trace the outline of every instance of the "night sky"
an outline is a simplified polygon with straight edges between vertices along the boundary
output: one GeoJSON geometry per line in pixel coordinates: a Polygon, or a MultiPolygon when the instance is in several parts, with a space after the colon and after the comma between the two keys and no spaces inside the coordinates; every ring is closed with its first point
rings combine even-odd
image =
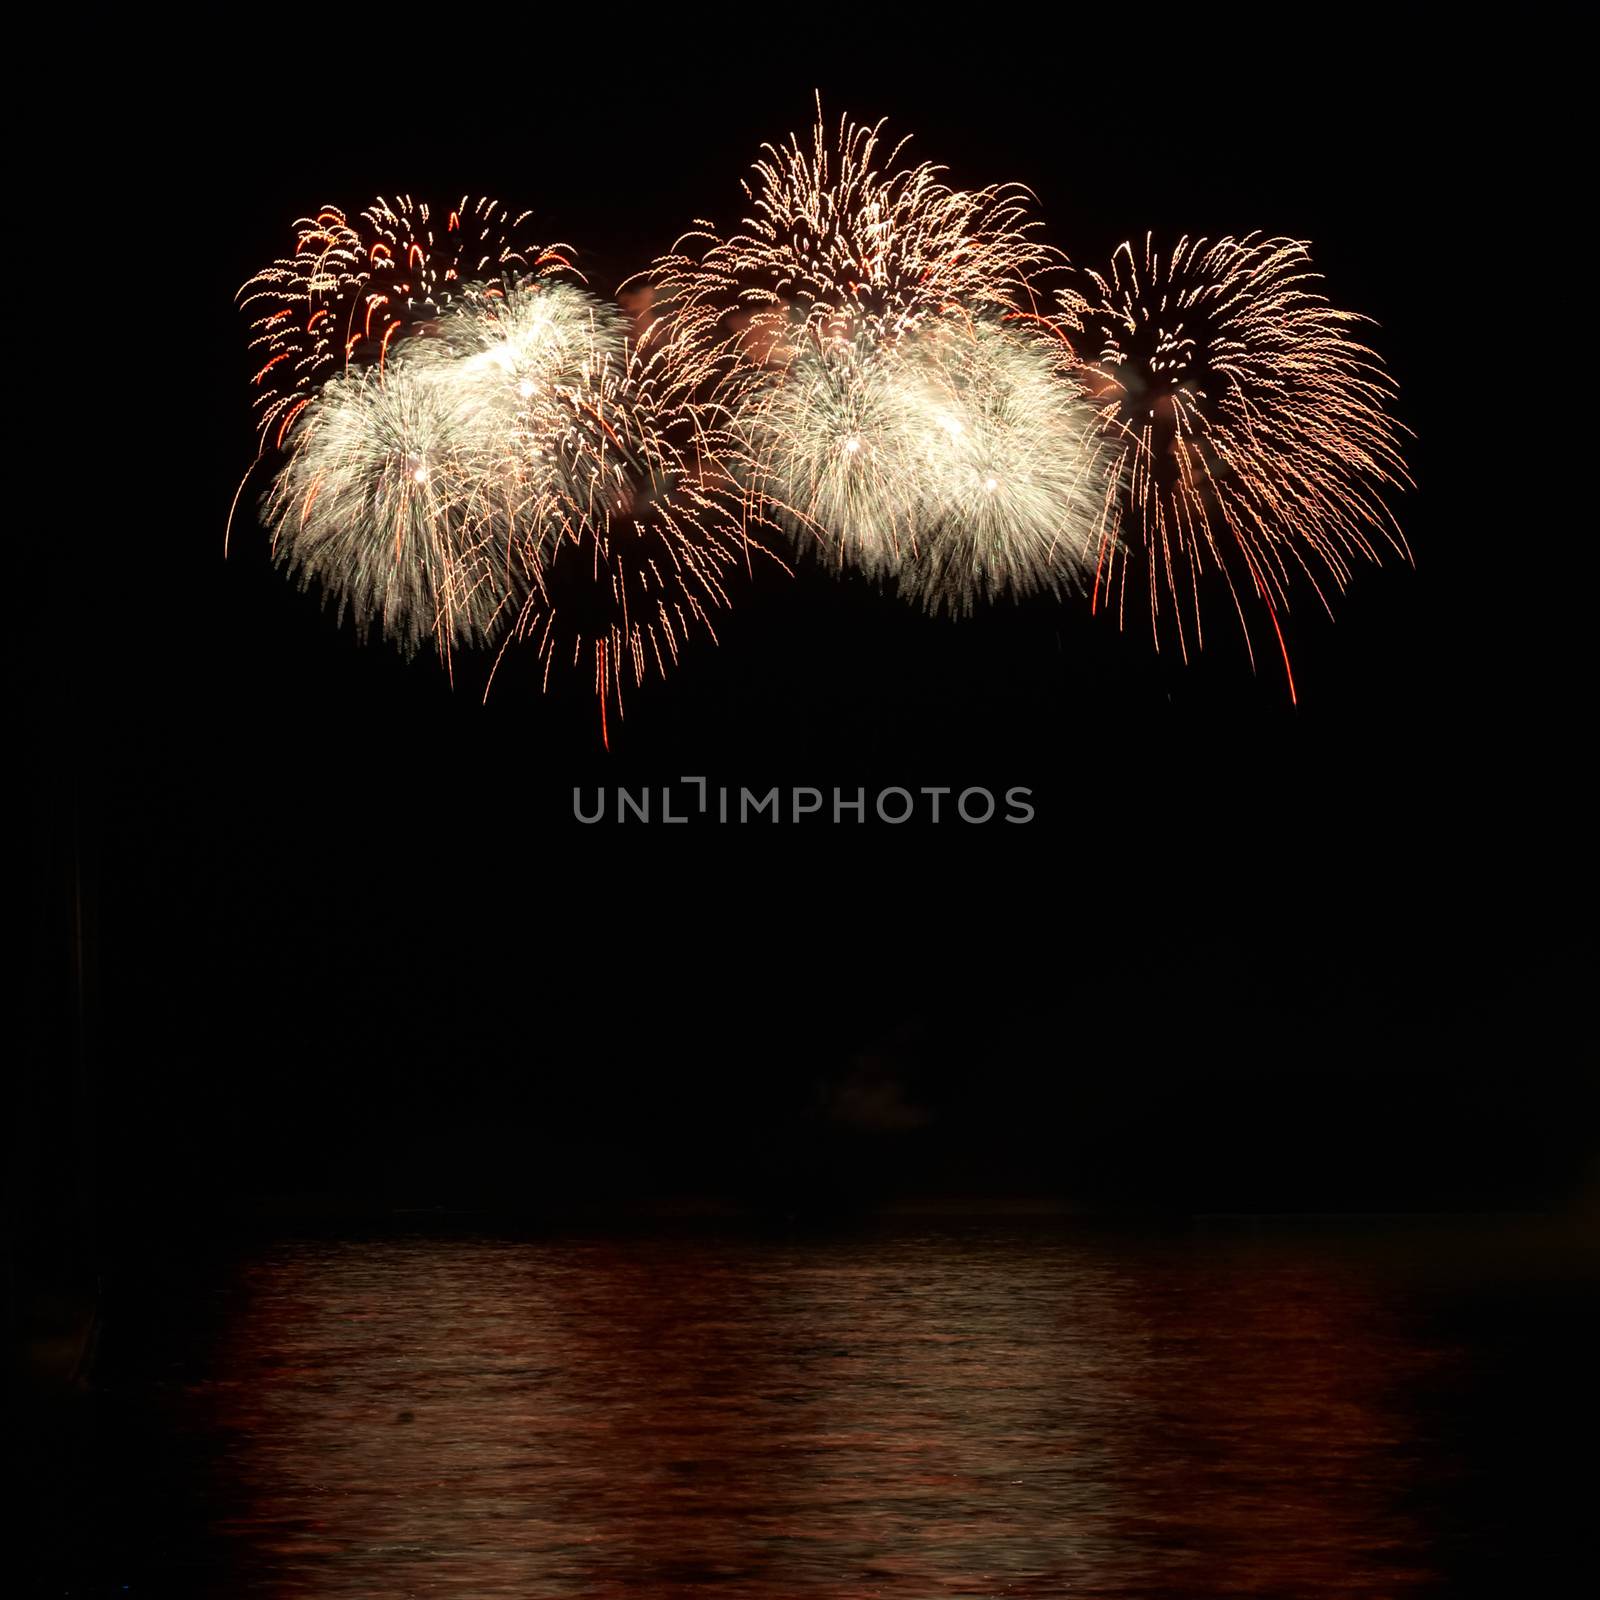
{"type": "Polygon", "coordinates": [[[260,1207],[502,1206],[533,1211],[718,1202],[786,1212],[997,1197],[1187,1211],[1537,1207],[1593,1194],[1591,822],[1585,527],[1558,504],[1587,447],[1559,436],[1550,343],[1578,333],[1561,288],[1562,141],[1529,121],[1536,91],[1514,50],[1492,66],[1461,42],[1396,37],[1344,13],[1322,33],[1199,33],[1122,20],[993,44],[950,35],[932,53],[856,31],[690,42],[666,19],[585,51],[523,19],[467,44],[423,34],[295,85],[292,69],[135,77],[137,104],[64,161],[67,184],[139,258],[111,300],[136,327],[96,336],[93,373],[55,355],[64,487],[29,530],[67,564],[32,588],[37,633],[27,654],[36,921],[23,1187],[50,1194],[72,1126],[110,1229],[153,1216],[205,1223],[260,1207]],[[292,219],[327,201],[357,211],[374,193],[496,194],[566,241],[603,294],[702,216],[733,223],[759,143],[808,126],[816,87],[830,116],[880,117],[963,184],[1017,179],[1037,192],[1049,239],[1091,266],[1132,235],[1266,231],[1308,237],[1335,302],[1375,318],[1420,488],[1399,503],[1417,566],[1359,567],[1332,623],[1303,585],[1287,625],[1300,705],[1265,649],[1254,677],[1225,609],[1188,667],[1079,603],[1002,605],[962,623],[927,618],[861,580],[761,572],[672,677],[634,692],[605,753],[590,697],[513,659],[482,704],[486,661],[406,663],[284,580],[246,508],[223,559],[223,521],[254,444],[237,285],[286,244],[292,219]],[[669,784],[688,774],[734,785],[1030,787],[1031,825],[579,827],[573,786],[669,784]],[[74,981],[74,875],[81,877],[83,998],[74,981]]]}

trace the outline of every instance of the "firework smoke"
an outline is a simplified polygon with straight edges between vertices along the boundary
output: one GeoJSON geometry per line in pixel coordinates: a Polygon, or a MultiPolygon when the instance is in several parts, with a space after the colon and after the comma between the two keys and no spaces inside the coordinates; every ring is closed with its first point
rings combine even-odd
{"type": "Polygon", "coordinates": [[[1327,304],[1303,242],[1252,235],[1239,239],[1181,239],[1169,253],[1123,244],[1106,275],[1090,274],[1095,292],[1086,299],[1063,296],[1063,315],[1082,324],[1081,342],[1105,437],[1115,445],[1111,517],[1094,584],[1095,605],[1113,605],[1121,618],[1130,589],[1146,594],[1157,648],[1166,609],[1183,655],[1203,643],[1201,594],[1207,572],[1224,579],[1251,650],[1246,601],[1261,602],[1283,647],[1278,619],[1296,571],[1305,576],[1326,608],[1329,589],[1344,590],[1353,558],[1380,560],[1380,544],[1409,557],[1384,493],[1409,483],[1400,454],[1400,430],[1384,411],[1395,390],[1378,357],[1350,334],[1359,318],[1327,304]]]}

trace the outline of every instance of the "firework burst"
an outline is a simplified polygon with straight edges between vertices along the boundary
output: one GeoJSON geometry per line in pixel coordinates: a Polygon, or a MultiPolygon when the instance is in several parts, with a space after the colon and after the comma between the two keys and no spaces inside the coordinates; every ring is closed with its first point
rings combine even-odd
{"type": "Polygon", "coordinates": [[[967,612],[978,602],[1077,586],[1091,569],[1105,530],[1107,448],[1072,373],[1070,351],[1022,325],[939,322],[885,345],[843,340],[793,363],[782,381],[744,413],[745,457],[775,520],[794,531],[809,530],[830,562],[896,581],[900,593],[934,611],[967,612]]]}
{"type": "Polygon", "coordinates": [[[1407,551],[1388,501],[1407,482],[1387,372],[1323,295],[1304,243],[1261,235],[1120,248],[1107,270],[1071,284],[1065,257],[1036,239],[1027,192],[1010,184],[963,191],[881,143],[881,125],[822,125],[766,148],[745,185],[751,213],[725,238],[704,224],[646,271],[638,320],[588,294],[565,246],[529,243],[522,216],[484,198],[437,211],[409,199],[375,202],[353,220],[331,206],[296,224],[294,248],[238,291],[249,320],[259,451],[277,470],[264,510],[276,558],[306,586],[411,653],[430,641],[448,663],[461,645],[533,646],[547,684],[557,667],[591,678],[604,731],[628,684],[668,670],[694,632],[710,634],[734,571],[769,553],[755,534],[770,523],[835,568],[858,569],[933,612],[1081,586],[1123,618],[1129,593],[1145,593],[1157,646],[1173,630],[1182,655],[1203,644],[1201,594],[1214,577],[1228,589],[1254,662],[1250,612],[1264,608],[1289,668],[1279,617],[1298,572],[1326,606],[1360,559],[1407,551]],[[1048,312],[1039,301],[1048,274],[1061,273],[1048,312]]]}
{"type": "Polygon", "coordinates": [[[741,529],[738,494],[714,462],[719,448],[687,400],[697,385],[684,348],[663,337],[637,343],[622,312],[568,283],[533,280],[507,289],[501,282],[456,285],[442,315],[415,328],[380,362],[327,378],[296,416],[265,510],[277,557],[308,587],[314,584],[363,630],[375,627],[409,654],[430,640],[448,664],[458,646],[522,640],[535,644],[548,676],[561,663],[592,669],[604,730],[608,707],[621,713],[623,685],[674,663],[687,636],[698,627],[713,635],[710,612],[727,602],[724,574],[759,548],[741,529]]]}
{"type": "Polygon", "coordinates": [[[1109,520],[1094,579],[1094,604],[1114,606],[1121,619],[1130,590],[1145,593],[1158,649],[1166,613],[1183,656],[1203,644],[1201,597],[1208,572],[1219,574],[1229,591],[1253,659],[1246,601],[1260,602],[1275,630],[1293,698],[1293,677],[1278,618],[1296,572],[1308,579],[1323,605],[1348,583],[1354,558],[1378,561],[1383,545],[1410,559],[1385,494],[1409,483],[1400,453],[1400,429],[1384,411],[1395,390],[1379,358],[1350,331],[1362,319],[1328,305],[1304,243],[1252,234],[1242,239],[1181,239],[1169,253],[1120,246],[1106,275],[1090,273],[1093,295],[1062,295],[1063,319],[1080,325],[1087,375],[1106,439],[1114,444],[1109,520]]]}
{"type": "Polygon", "coordinates": [[[497,286],[463,285],[452,308],[426,337],[410,338],[383,367],[358,368],[326,381],[298,418],[266,506],[276,554],[306,585],[314,583],[364,630],[373,625],[410,653],[430,637],[447,659],[454,646],[487,642],[519,611],[525,591],[519,576],[537,563],[551,531],[546,510],[570,464],[563,450],[566,399],[626,351],[621,314],[570,285],[534,283],[504,292],[497,286]]]}
{"type": "Polygon", "coordinates": [[[930,320],[983,314],[1020,315],[1035,312],[1034,277],[1062,263],[1058,253],[1034,237],[1039,224],[1028,217],[1029,193],[1015,184],[960,191],[943,182],[943,169],[925,163],[899,165],[905,141],[881,151],[882,122],[869,128],[842,118],[832,139],[822,120],[820,104],[808,149],[795,135],[782,147],[768,145],[743,188],[754,209],[740,230],[723,239],[703,223],[647,273],[652,298],[692,339],[724,356],[723,390],[756,381],[763,370],[785,368],[798,356],[835,340],[889,343],[930,320]]]}
{"type": "Polygon", "coordinates": [[[1064,352],[1037,307],[1039,277],[1064,268],[1064,258],[1036,238],[1026,191],[1009,184],[968,191],[951,188],[937,166],[902,163],[903,144],[883,149],[880,129],[842,120],[830,138],[819,110],[809,142],[766,147],[744,189],[754,209],[736,233],[691,233],[647,275],[657,317],[705,356],[752,521],[772,520],[832,562],[897,582],[900,592],[934,610],[966,611],[978,600],[1070,584],[1093,560],[1104,503],[1092,491],[1101,449],[1064,352]]]}
{"type": "Polygon", "coordinates": [[[443,374],[394,362],[385,373],[364,369],[330,380],[304,410],[265,506],[276,557],[308,587],[315,582],[343,616],[348,612],[363,631],[374,625],[409,653],[430,637],[447,659],[454,645],[482,642],[493,634],[508,604],[495,512],[482,482],[482,460],[471,400],[443,374]]]}
{"type": "Polygon", "coordinates": [[[557,535],[550,508],[588,493],[591,475],[582,453],[570,450],[572,398],[603,382],[605,373],[627,360],[629,325],[620,310],[568,284],[531,284],[505,292],[475,285],[462,293],[458,309],[406,344],[406,370],[447,386],[458,400],[460,447],[472,456],[482,518],[494,524],[497,544],[522,547],[530,559],[547,552],[557,535]]]}
{"type": "Polygon", "coordinates": [[[404,195],[395,203],[379,198],[353,221],[333,206],[296,222],[294,250],[250,278],[239,291],[238,302],[248,316],[258,425],[262,449],[280,445],[322,382],[358,366],[383,366],[396,342],[447,312],[467,292],[503,291],[531,280],[573,271],[566,245],[534,245],[524,237],[529,213],[513,216],[496,200],[466,197],[442,212],[404,195]]]}
{"type": "Polygon", "coordinates": [[[970,611],[977,601],[1076,587],[1087,576],[1105,530],[1105,484],[1116,472],[1062,348],[1055,340],[979,322],[969,329],[945,328],[920,351],[918,393],[925,422],[920,454],[927,476],[921,529],[898,574],[901,592],[934,610],[970,611]]]}
{"type": "Polygon", "coordinates": [[[724,468],[730,441],[706,427],[692,400],[701,374],[693,351],[660,331],[589,366],[581,384],[558,390],[542,447],[551,467],[540,475],[538,493],[522,504],[524,523],[538,532],[518,542],[524,593],[512,637],[535,645],[548,683],[552,669],[565,664],[591,675],[605,737],[609,708],[622,715],[625,684],[640,684],[652,670],[664,676],[693,631],[716,637],[712,613],[728,604],[727,581],[733,570],[768,552],[742,526],[740,490],[724,468]]]}
{"type": "Polygon", "coordinates": [[[838,340],[792,361],[779,382],[750,393],[735,425],[745,445],[738,458],[761,518],[776,521],[792,534],[810,532],[832,566],[851,566],[878,578],[893,574],[912,545],[926,502],[925,464],[918,448],[926,442],[928,417],[917,382],[917,365],[906,361],[902,346],[885,350],[869,340],[838,340]]]}

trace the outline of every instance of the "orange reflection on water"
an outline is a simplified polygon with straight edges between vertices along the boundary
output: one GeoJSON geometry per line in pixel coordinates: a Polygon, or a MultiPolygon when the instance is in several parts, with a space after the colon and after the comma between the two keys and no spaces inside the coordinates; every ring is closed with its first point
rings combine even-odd
{"type": "Polygon", "coordinates": [[[841,1242],[781,1242],[728,1238],[408,1241],[283,1245],[254,1261],[203,1409],[222,1450],[221,1520],[235,1586],[280,1596],[804,1596],[1019,1596],[1404,1595],[1436,1581],[1406,1495],[1418,1472],[1448,1469],[1406,1406],[1407,1385],[1442,1358],[1408,1328],[1376,1277],[1336,1252],[1177,1245],[1126,1247],[1062,1236],[919,1232],[841,1242]]]}

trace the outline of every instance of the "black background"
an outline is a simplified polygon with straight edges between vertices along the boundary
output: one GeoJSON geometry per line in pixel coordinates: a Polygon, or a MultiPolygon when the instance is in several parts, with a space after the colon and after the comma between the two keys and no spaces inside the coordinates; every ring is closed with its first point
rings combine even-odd
{"type": "Polygon", "coordinates": [[[35,922],[18,1189],[46,1219],[86,1193],[103,1239],[140,1225],[204,1226],[259,1206],[613,1208],[707,1199],[792,1212],[918,1197],[1018,1197],[1198,1211],[1548,1206],[1593,1193],[1587,545],[1588,448],[1561,390],[1584,340],[1559,40],[1488,40],[1349,11],[1176,23],[1151,12],[1035,25],[1009,15],[875,25],[852,16],[380,19],[349,43],[285,15],[242,19],[228,41],[140,23],[51,155],[56,199],[100,246],[67,263],[66,322],[37,329],[50,397],[25,544],[47,558],[27,587],[35,922]],[[1300,698],[1292,708],[1269,647],[1254,677],[1224,613],[1188,667],[1079,603],[1002,606],[963,623],[926,618],[858,580],[760,574],[671,678],[636,691],[606,754],[589,697],[513,661],[483,704],[486,661],[405,663],[283,580],[247,512],[224,559],[223,522],[253,446],[238,286],[322,202],[357,210],[375,193],[497,194],[573,245],[603,294],[702,216],[733,224],[759,143],[808,127],[816,88],[828,117],[879,118],[962,184],[1016,179],[1035,190],[1050,240],[1090,266],[1130,235],[1270,231],[1308,237],[1336,302],[1375,318],[1419,488],[1399,505],[1416,561],[1361,569],[1330,622],[1305,588],[1286,626],[1300,698]],[[672,783],[688,773],[735,785],[1030,787],[1031,825],[578,826],[573,787],[672,783]]]}

